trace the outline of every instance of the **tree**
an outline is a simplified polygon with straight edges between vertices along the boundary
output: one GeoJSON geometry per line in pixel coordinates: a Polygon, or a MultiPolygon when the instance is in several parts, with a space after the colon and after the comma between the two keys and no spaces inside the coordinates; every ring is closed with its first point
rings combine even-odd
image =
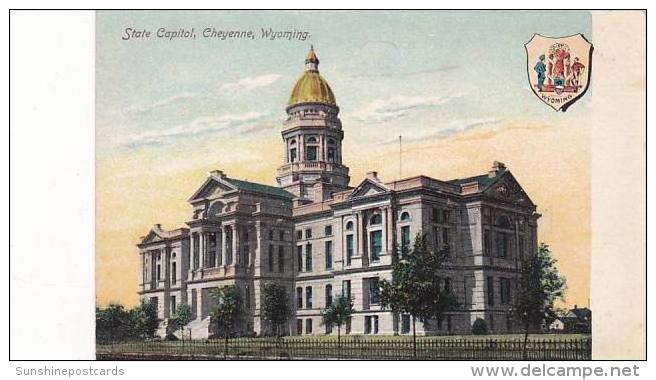
{"type": "Polygon", "coordinates": [[[425,234],[416,234],[412,251],[404,254],[392,264],[392,282],[385,280],[381,281],[381,305],[385,308],[389,308],[395,313],[406,313],[412,315],[413,343],[413,353],[416,358],[416,321],[418,320],[425,324],[432,318],[441,321],[445,312],[455,309],[458,305],[455,296],[450,289],[446,289],[444,282],[439,273],[442,269],[448,253],[446,249],[438,250],[433,250],[429,245],[425,234]]]}
{"type": "Polygon", "coordinates": [[[341,326],[346,323],[353,313],[353,303],[351,298],[347,295],[341,294],[334,298],[333,302],[324,309],[321,314],[322,316],[322,323],[325,325],[336,325],[338,330],[338,352],[340,352],[341,342],[341,326]]]}
{"type": "Polygon", "coordinates": [[[104,308],[96,307],[96,332],[97,340],[101,341],[112,342],[124,341],[130,337],[132,328],[130,314],[121,304],[113,303],[104,308]]]}
{"type": "Polygon", "coordinates": [[[233,285],[212,289],[210,295],[216,302],[216,306],[214,310],[211,314],[211,319],[217,328],[217,331],[223,331],[225,342],[224,355],[227,359],[228,349],[228,341],[233,327],[237,324],[242,313],[242,298],[239,289],[233,285]]]}
{"type": "Polygon", "coordinates": [[[477,335],[486,335],[488,332],[487,328],[487,324],[485,320],[481,318],[477,318],[474,322],[472,326],[472,334],[477,335]]]}
{"type": "Polygon", "coordinates": [[[557,261],[552,257],[548,244],[541,243],[536,254],[529,257],[523,261],[520,270],[517,289],[510,311],[512,316],[523,324],[525,336],[524,341],[523,356],[526,357],[526,351],[529,329],[532,326],[538,325],[549,318],[553,318],[556,314],[554,303],[558,300],[564,299],[566,288],[566,279],[560,275],[555,265],[557,261]]]}
{"type": "Polygon", "coordinates": [[[174,331],[176,330],[180,330],[180,335],[184,345],[184,327],[191,322],[193,318],[193,314],[190,306],[186,304],[182,304],[178,306],[175,312],[171,317],[169,321],[171,329],[174,331]]]}
{"type": "Polygon", "coordinates": [[[286,289],[282,286],[272,283],[266,283],[263,287],[262,291],[263,295],[262,312],[262,318],[271,323],[277,336],[281,336],[281,326],[285,326],[288,322],[290,315],[289,303],[286,289]]]}
{"type": "Polygon", "coordinates": [[[154,337],[160,322],[158,315],[157,304],[153,302],[147,302],[143,299],[140,304],[129,312],[132,322],[133,331],[131,335],[137,338],[144,339],[150,339],[154,337]]]}

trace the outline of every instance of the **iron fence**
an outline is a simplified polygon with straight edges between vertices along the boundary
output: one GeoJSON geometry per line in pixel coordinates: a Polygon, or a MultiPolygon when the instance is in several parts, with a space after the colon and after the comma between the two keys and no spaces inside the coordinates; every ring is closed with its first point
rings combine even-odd
{"type": "Polygon", "coordinates": [[[340,343],[334,340],[287,338],[238,338],[227,341],[221,340],[185,341],[143,341],[97,344],[97,357],[101,360],[183,360],[187,359],[200,360],[250,360],[334,360],[338,359],[377,360],[591,360],[591,338],[563,339],[533,339],[528,341],[525,348],[522,340],[478,339],[418,339],[415,351],[412,340],[388,339],[356,339],[344,340],[340,343]]]}

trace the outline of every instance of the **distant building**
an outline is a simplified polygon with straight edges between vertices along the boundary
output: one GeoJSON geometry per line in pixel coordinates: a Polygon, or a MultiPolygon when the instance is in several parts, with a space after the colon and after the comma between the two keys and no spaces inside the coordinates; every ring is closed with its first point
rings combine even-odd
{"type": "Polygon", "coordinates": [[[591,325],[592,321],[591,310],[588,308],[579,308],[576,304],[574,308],[569,310],[562,318],[565,325],[564,332],[591,332],[591,325]]]}
{"type": "Polygon", "coordinates": [[[441,276],[457,297],[460,307],[440,321],[417,326],[420,334],[469,333],[476,318],[485,319],[491,332],[505,332],[517,329],[508,313],[521,261],[537,251],[537,208],[504,164],[496,162],[488,173],[462,179],[442,180],[421,176],[383,182],[376,172],[371,172],[355,186],[350,186],[349,168],[343,163],[342,142],[344,135],[334,94],[318,70],[319,60],[312,49],[305,60],[305,71],[294,87],[286,109],[287,115],[282,132],[284,158],[277,172],[277,187],[234,179],[219,170],[213,171],[188,200],[193,210],[186,227],[167,232],[156,224],[140,242],[139,297],[157,303],[160,317],[166,321],[181,303],[190,304],[196,319],[188,326],[194,338],[208,337],[209,315],[214,305],[208,293],[212,288],[235,284],[242,292],[247,314],[236,329],[240,333],[268,334],[272,329],[260,318],[262,284],[273,282],[285,287],[294,308],[287,333],[295,335],[336,334],[336,329],[322,325],[320,313],[338,293],[350,294],[354,301],[355,313],[345,328],[347,334],[411,334],[410,317],[381,309],[378,282],[390,278],[395,247],[410,249],[416,233],[427,234],[434,249],[449,249],[448,262],[441,276]]]}

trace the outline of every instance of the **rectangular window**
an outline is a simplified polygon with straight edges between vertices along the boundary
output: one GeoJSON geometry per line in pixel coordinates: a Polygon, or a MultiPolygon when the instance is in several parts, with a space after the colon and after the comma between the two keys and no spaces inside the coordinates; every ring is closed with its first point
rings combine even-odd
{"type": "Polygon", "coordinates": [[[379,328],[379,319],[377,315],[373,316],[372,315],[373,333],[374,334],[378,334],[379,328]]]}
{"type": "Polygon", "coordinates": [[[488,275],[487,280],[487,293],[488,305],[492,306],[493,304],[494,306],[494,288],[493,277],[488,275]]]}
{"type": "Polygon", "coordinates": [[[160,264],[157,264],[156,269],[156,276],[157,280],[160,280],[161,278],[161,268],[160,264]]]}
{"type": "Polygon", "coordinates": [[[268,250],[268,270],[269,272],[273,272],[274,270],[274,247],[273,245],[269,245],[268,250]]]}
{"type": "Polygon", "coordinates": [[[306,152],[307,161],[316,161],[317,159],[317,146],[306,146],[306,152]]]}
{"type": "Polygon", "coordinates": [[[501,304],[505,305],[510,303],[511,295],[511,284],[510,279],[505,278],[501,278],[500,281],[500,295],[501,301],[500,299],[501,304]]]}
{"type": "Polygon", "coordinates": [[[401,229],[401,253],[405,253],[409,252],[410,240],[410,226],[403,226],[401,229]]]}
{"type": "Polygon", "coordinates": [[[332,236],[332,225],[326,225],[325,228],[325,236],[332,236]]]}
{"type": "Polygon", "coordinates": [[[498,257],[502,258],[506,258],[507,257],[507,253],[508,243],[507,234],[501,232],[497,234],[497,253],[498,257]]]}
{"type": "Polygon", "coordinates": [[[175,285],[176,285],[177,281],[177,266],[176,262],[173,262],[172,265],[172,284],[175,285]]]}
{"type": "Polygon", "coordinates": [[[432,208],[431,219],[432,222],[437,223],[439,222],[439,209],[435,208],[432,208]]]}
{"type": "Polygon", "coordinates": [[[442,223],[449,223],[450,219],[450,211],[448,210],[442,210],[442,223]]]}
{"type": "Polygon", "coordinates": [[[488,230],[484,230],[484,248],[483,246],[485,256],[491,256],[491,240],[490,231],[488,230]]]}
{"type": "Polygon", "coordinates": [[[268,240],[274,240],[274,230],[272,229],[271,228],[268,232],[268,240]]]}
{"type": "Polygon", "coordinates": [[[372,261],[378,261],[380,258],[380,254],[382,250],[382,231],[379,230],[370,232],[370,256],[372,261]]]}
{"type": "Polygon", "coordinates": [[[302,232],[301,230],[297,230],[296,232],[296,236],[297,240],[302,240],[302,232]]]}
{"type": "Polygon", "coordinates": [[[332,269],[333,264],[332,249],[332,241],[326,241],[325,244],[325,266],[326,270],[328,270],[332,269]]]}
{"type": "Polygon", "coordinates": [[[302,309],[303,307],[303,291],[302,287],[297,287],[296,290],[296,308],[298,309],[302,309]]]}
{"type": "Polygon", "coordinates": [[[285,233],[282,229],[280,232],[279,230],[279,240],[281,241],[285,241],[285,233]]]}
{"type": "Polygon", "coordinates": [[[380,302],[380,293],[379,280],[378,276],[373,278],[369,278],[367,282],[368,284],[369,303],[372,304],[379,304],[380,302]]]}
{"type": "Polygon", "coordinates": [[[171,296],[171,312],[174,313],[176,312],[176,296],[171,296]]]}
{"type": "Polygon", "coordinates": [[[333,302],[332,287],[332,285],[328,284],[325,288],[325,305],[326,307],[330,306],[333,302]]]}
{"type": "Polygon", "coordinates": [[[303,323],[302,319],[297,319],[297,335],[302,335],[303,333],[303,323]]]}
{"type": "Polygon", "coordinates": [[[307,287],[306,288],[306,308],[308,309],[312,309],[313,306],[312,301],[312,288],[313,287],[309,286],[307,287]]]}
{"type": "Polygon", "coordinates": [[[278,270],[280,273],[284,273],[285,271],[285,261],[284,246],[279,246],[278,257],[278,270]]]}
{"type": "Polygon", "coordinates": [[[305,238],[308,239],[312,238],[312,229],[309,229],[309,228],[305,230],[305,238]]]}
{"type": "Polygon", "coordinates": [[[410,333],[410,315],[406,314],[403,314],[401,317],[402,321],[401,326],[401,332],[402,334],[406,334],[410,333]]]}
{"type": "Polygon", "coordinates": [[[449,229],[447,228],[443,228],[442,231],[442,249],[446,250],[448,256],[449,253],[450,255],[450,246],[449,233],[449,229]]]}
{"type": "Polygon", "coordinates": [[[297,248],[297,270],[298,272],[302,272],[303,270],[303,247],[300,245],[298,245],[297,248]]]}
{"type": "Polygon", "coordinates": [[[342,283],[342,294],[349,298],[351,298],[351,280],[343,280],[342,283]]]}
{"type": "Polygon", "coordinates": [[[250,309],[251,307],[251,296],[250,287],[251,286],[247,285],[245,287],[245,303],[246,309],[250,309]]]}
{"type": "Polygon", "coordinates": [[[451,293],[453,289],[452,286],[452,282],[451,278],[447,277],[445,278],[444,279],[444,289],[445,291],[451,293]]]}
{"type": "Polygon", "coordinates": [[[291,148],[290,151],[290,162],[296,162],[297,152],[296,148],[291,148]]]}
{"type": "Polygon", "coordinates": [[[312,319],[306,319],[306,334],[312,334],[312,319]]]}
{"type": "Polygon", "coordinates": [[[245,244],[244,243],[243,250],[243,261],[246,266],[250,265],[250,249],[249,245],[245,244]]]}
{"type": "Polygon", "coordinates": [[[371,334],[372,328],[372,317],[370,316],[365,316],[365,318],[364,325],[365,323],[364,329],[364,333],[367,334],[371,334]]]}
{"type": "Polygon", "coordinates": [[[305,269],[308,273],[312,271],[312,245],[308,243],[306,246],[305,259],[305,269]]]}
{"type": "Polygon", "coordinates": [[[351,265],[353,254],[354,256],[354,235],[350,234],[346,236],[346,249],[347,253],[346,258],[346,265],[349,266],[351,265]]]}

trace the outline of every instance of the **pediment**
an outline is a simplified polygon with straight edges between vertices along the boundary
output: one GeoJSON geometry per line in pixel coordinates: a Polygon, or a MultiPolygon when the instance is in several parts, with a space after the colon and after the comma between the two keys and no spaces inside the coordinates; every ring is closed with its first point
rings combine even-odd
{"type": "Polygon", "coordinates": [[[146,244],[158,242],[163,240],[164,239],[153,230],[151,230],[143,239],[141,243],[146,244]]]}
{"type": "Polygon", "coordinates": [[[371,196],[386,193],[390,190],[382,184],[373,181],[369,179],[365,179],[356,187],[349,197],[350,198],[371,196]]]}
{"type": "Polygon", "coordinates": [[[520,205],[529,207],[534,206],[534,204],[512,174],[506,172],[501,179],[490,186],[485,192],[485,194],[491,197],[520,205]]]}
{"type": "Polygon", "coordinates": [[[220,197],[224,193],[236,190],[236,187],[228,182],[214,176],[210,176],[189,199],[190,202],[206,199],[214,199],[220,197]]]}

